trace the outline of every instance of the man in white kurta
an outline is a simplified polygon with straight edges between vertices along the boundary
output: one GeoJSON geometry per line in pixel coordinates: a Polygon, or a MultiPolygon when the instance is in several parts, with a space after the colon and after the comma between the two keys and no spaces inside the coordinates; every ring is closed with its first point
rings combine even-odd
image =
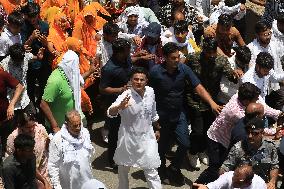
{"type": "Polygon", "coordinates": [[[114,157],[114,161],[118,166],[118,170],[119,184],[118,189],[129,189],[128,174],[130,167],[139,167],[143,169],[148,185],[149,189],[160,189],[162,188],[157,169],[160,165],[160,158],[158,152],[158,146],[155,135],[159,132],[154,133],[153,124],[156,129],[159,129],[157,122],[159,118],[156,110],[156,106],[154,90],[151,87],[145,86],[147,81],[146,73],[143,68],[135,68],[132,73],[131,80],[132,87],[129,89],[123,92],[109,108],[107,112],[109,117],[114,117],[119,113],[121,117],[121,124],[119,129],[117,147],[114,157]]]}
{"type": "Polygon", "coordinates": [[[238,188],[247,189],[264,189],[268,188],[264,180],[259,176],[253,173],[252,167],[249,165],[242,165],[242,164],[236,168],[235,171],[230,171],[223,174],[216,180],[213,182],[209,183],[206,185],[198,184],[194,183],[193,186],[194,186],[198,189],[227,189],[240,189],[238,188]]]}
{"type": "Polygon", "coordinates": [[[273,68],[274,64],[274,60],[272,56],[272,55],[267,52],[260,52],[257,56],[255,66],[251,67],[243,76],[241,80],[241,84],[242,83],[248,82],[253,84],[258,87],[261,91],[261,95],[265,100],[266,95],[270,94],[269,93],[269,82],[280,82],[284,80],[284,73],[279,74],[275,72],[273,68]]]}
{"type": "Polygon", "coordinates": [[[93,152],[93,147],[90,139],[90,135],[87,129],[82,126],[81,117],[77,110],[72,110],[66,114],[66,121],[58,132],[54,135],[50,143],[49,149],[48,170],[50,177],[51,182],[54,189],[81,189],[83,184],[93,179],[90,158],[93,152]]]}

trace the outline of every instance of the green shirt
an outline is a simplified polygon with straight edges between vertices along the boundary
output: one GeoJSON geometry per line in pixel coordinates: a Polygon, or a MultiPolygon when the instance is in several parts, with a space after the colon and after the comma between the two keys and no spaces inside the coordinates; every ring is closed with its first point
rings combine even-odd
{"type": "MultiPolygon", "coordinates": [[[[50,107],[52,113],[60,128],[62,126],[65,120],[65,114],[69,111],[75,108],[75,104],[72,91],[68,83],[68,81],[63,71],[62,70],[57,68],[51,74],[48,79],[47,84],[44,90],[44,93],[42,99],[48,103],[50,107]]],[[[50,125],[46,120],[46,124],[49,128],[51,126],[50,125]]]]}
{"type": "MultiPolygon", "coordinates": [[[[230,65],[226,57],[218,55],[214,63],[210,63],[205,60],[202,51],[194,54],[189,54],[187,57],[186,63],[192,70],[200,80],[205,89],[207,90],[215,102],[217,101],[217,96],[220,90],[220,82],[223,75],[227,77],[231,81],[237,82],[237,80],[234,80],[233,74],[233,70],[230,65]]],[[[210,106],[201,99],[193,89],[195,89],[187,81],[186,90],[187,104],[192,108],[196,110],[202,111],[206,111],[210,109],[210,106]]]]}

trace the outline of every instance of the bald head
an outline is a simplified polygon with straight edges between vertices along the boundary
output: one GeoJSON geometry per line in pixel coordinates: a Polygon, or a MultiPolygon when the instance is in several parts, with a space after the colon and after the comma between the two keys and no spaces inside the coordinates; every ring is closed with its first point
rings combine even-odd
{"type": "Polygon", "coordinates": [[[250,186],[253,178],[254,177],[254,173],[252,167],[253,166],[247,165],[241,165],[235,169],[234,174],[232,179],[232,183],[234,188],[242,188],[250,186]]]}
{"type": "Polygon", "coordinates": [[[264,106],[262,104],[258,103],[250,103],[246,108],[245,112],[246,116],[251,117],[262,117],[264,113],[264,106]]]}
{"type": "Polygon", "coordinates": [[[68,121],[70,121],[77,118],[81,119],[81,117],[80,113],[76,110],[72,110],[68,112],[67,112],[65,116],[65,120],[68,121]]]}

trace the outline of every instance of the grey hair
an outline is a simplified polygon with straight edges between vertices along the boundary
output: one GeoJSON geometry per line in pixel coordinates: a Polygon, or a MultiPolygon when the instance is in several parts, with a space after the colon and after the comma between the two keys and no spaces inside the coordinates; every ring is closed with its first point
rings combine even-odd
{"type": "Polygon", "coordinates": [[[68,111],[65,115],[65,121],[69,121],[72,117],[80,117],[81,119],[81,116],[79,112],[77,110],[73,109],[74,110],[68,111]]]}

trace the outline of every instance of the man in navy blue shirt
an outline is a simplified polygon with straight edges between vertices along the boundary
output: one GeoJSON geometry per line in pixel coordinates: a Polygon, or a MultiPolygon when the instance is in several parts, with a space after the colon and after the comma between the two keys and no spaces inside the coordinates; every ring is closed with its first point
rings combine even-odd
{"type": "MultiPolygon", "coordinates": [[[[100,91],[103,96],[104,106],[109,107],[116,99],[121,93],[127,89],[127,84],[130,78],[131,65],[130,54],[131,43],[124,39],[118,39],[114,41],[112,46],[113,54],[109,61],[102,67],[101,76],[100,86],[100,91]]],[[[120,123],[120,118],[119,116],[115,118],[106,118],[106,124],[109,128],[108,143],[108,155],[110,166],[113,168],[117,168],[114,162],[113,158],[115,150],[117,146],[118,134],[120,123]]]]}
{"type": "Polygon", "coordinates": [[[38,4],[30,2],[24,6],[22,10],[25,16],[25,22],[22,28],[21,33],[21,37],[24,44],[30,46],[32,50],[30,52],[37,56],[39,49],[43,47],[46,49],[42,60],[37,60],[32,63],[29,67],[27,75],[27,90],[29,97],[35,106],[39,108],[39,104],[41,100],[47,80],[51,72],[51,67],[48,60],[49,54],[47,48],[47,39],[49,28],[48,24],[39,18],[40,8],[38,4]],[[39,87],[39,93],[37,97],[37,102],[34,100],[36,99],[35,92],[36,81],[38,81],[39,87]]]}
{"type": "Polygon", "coordinates": [[[163,49],[162,49],[165,61],[163,64],[156,65],[151,69],[149,80],[150,86],[154,88],[159,118],[159,122],[161,127],[160,134],[161,135],[159,143],[159,153],[161,160],[161,166],[159,170],[159,174],[163,182],[169,181],[182,186],[184,183],[184,177],[181,172],[180,168],[189,146],[189,138],[188,123],[184,106],[184,91],[186,82],[190,82],[198,95],[211,106],[212,110],[218,113],[220,112],[222,107],[216,104],[206,90],[200,83],[200,81],[189,67],[184,64],[180,63],[179,47],[174,43],[171,42],[164,45],[163,49]],[[166,169],[166,163],[165,154],[169,148],[170,144],[170,137],[176,137],[178,144],[176,155],[170,166],[166,169]]]}

